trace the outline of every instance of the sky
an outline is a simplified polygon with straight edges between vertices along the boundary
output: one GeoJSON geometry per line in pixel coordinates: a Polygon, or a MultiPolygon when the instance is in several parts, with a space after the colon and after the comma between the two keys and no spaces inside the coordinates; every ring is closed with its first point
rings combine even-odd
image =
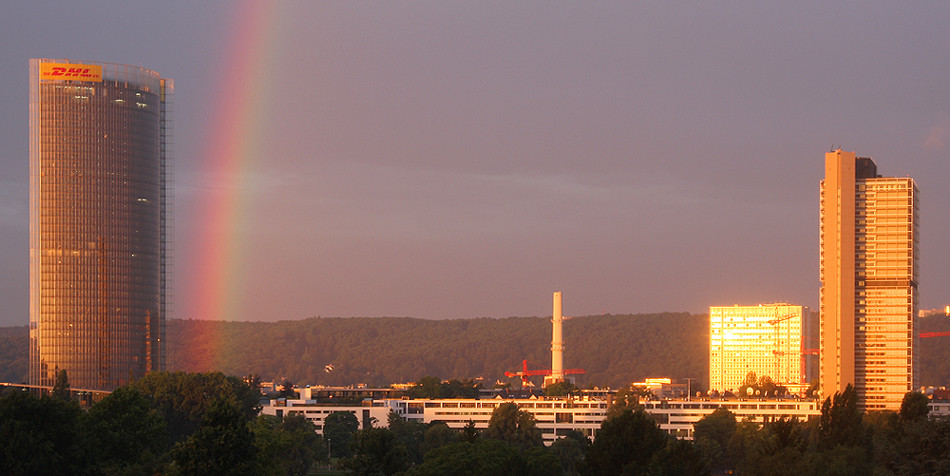
{"type": "Polygon", "coordinates": [[[142,65],[174,79],[174,318],[255,321],[291,320],[311,317],[406,316],[430,319],[551,315],[551,292],[563,291],[565,315],[708,311],[708,306],[787,302],[818,308],[818,188],[825,152],[837,147],[874,158],[882,176],[913,176],[921,191],[920,308],[950,305],[946,268],[950,268],[950,188],[943,186],[950,175],[950,2],[901,2],[425,1],[385,2],[241,1],[170,2],[5,2],[0,17],[0,240],[0,327],[29,323],[28,58],[66,58],[142,65]]]}

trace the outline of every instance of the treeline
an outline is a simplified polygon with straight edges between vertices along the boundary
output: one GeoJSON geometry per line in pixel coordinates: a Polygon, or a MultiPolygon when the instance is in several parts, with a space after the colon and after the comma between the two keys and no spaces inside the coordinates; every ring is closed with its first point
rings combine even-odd
{"type": "Polygon", "coordinates": [[[478,430],[472,422],[459,430],[449,428],[444,422],[421,423],[390,413],[386,428],[371,420],[360,423],[352,412],[333,412],[324,419],[323,436],[315,434],[316,427],[299,414],[282,417],[258,414],[259,390],[255,383],[216,373],[194,374],[158,372],[119,389],[85,411],[70,398],[65,374],[49,396],[37,397],[23,391],[7,389],[0,397],[0,470],[3,474],[244,475],[306,475],[320,463],[356,475],[448,476],[457,475],[506,474],[555,476],[760,474],[780,475],[946,474],[950,464],[950,418],[928,418],[927,396],[913,392],[906,394],[900,411],[860,412],[853,387],[824,401],[820,416],[806,421],[783,417],[760,424],[738,420],[732,412],[721,408],[695,424],[694,440],[679,440],[665,433],[627,391],[621,391],[593,441],[577,431],[567,433],[546,448],[534,417],[510,401],[497,406],[485,430],[478,430]]]}
{"type": "MultiPolygon", "coordinates": [[[[258,374],[264,379],[318,385],[387,385],[394,382],[413,382],[428,374],[460,379],[483,378],[484,386],[492,386],[496,380],[507,380],[504,371],[519,371],[522,359],[537,363],[533,368],[549,368],[551,324],[547,317],[514,317],[502,319],[433,320],[386,318],[313,318],[296,321],[264,322],[243,322],[172,320],[167,323],[168,369],[195,372],[219,370],[230,375],[258,374]]],[[[566,368],[582,368],[588,373],[576,375],[578,386],[618,387],[650,377],[695,378],[694,385],[704,386],[708,381],[708,316],[683,313],[589,316],[572,318],[564,323],[566,368]]],[[[0,328],[0,382],[26,382],[28,373],[28,330],[26,326],[0,328]]],[[[950,336],[920,339],[921,385],[934,386],[950,385],[950,336]]],[[[941,315],[919,318],[920,332],[950,331],[950,318],[941,315]]]]}
{"type": "Polygon", "coordinates": [[[219,373],[189,374],[178,372],[156,372],[116,390],[86,411],[69,398],[68,379],[64,373],[49,396],[38,397],[26,391],[7,388],[0,398],[0,473],[13,475],[65,474],[76,475],[180,475],[243,474],[305,475],[315,462],[325,459],[326,452],[313,424],[300,415],[282,419],[259,414],[260,391],[257,384],[219,373]]]}

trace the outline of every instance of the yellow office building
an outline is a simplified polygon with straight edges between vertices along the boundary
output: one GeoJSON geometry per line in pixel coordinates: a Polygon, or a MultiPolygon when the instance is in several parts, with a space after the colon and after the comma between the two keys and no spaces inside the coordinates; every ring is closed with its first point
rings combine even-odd
{"type": "Polygon", "coordinates": [[[913,178],[880,177],[873,159],[856,157],[855,153],[836,150],[825,155],[825,177],[820,186],[820,277],[821,281],[820,362],[821,391],[825,397],[844,390],[849,383],[855,386],[860,404],[864,410],[899,409],[904,394],[917,387],[916,359],[917,337],[915,316],[918,308],[918,191],[913,178]]]}
{"type": "Polygon", "coordinates": [[[768,376],[777,384],[800,384],[804,382],[803,347],[804,319],[808,312],[808,307],[781,303],[752,306],[722,306],[710,307],[710,389],[721,391],[737,391],[750,371],[759,376],[768,376]]]}

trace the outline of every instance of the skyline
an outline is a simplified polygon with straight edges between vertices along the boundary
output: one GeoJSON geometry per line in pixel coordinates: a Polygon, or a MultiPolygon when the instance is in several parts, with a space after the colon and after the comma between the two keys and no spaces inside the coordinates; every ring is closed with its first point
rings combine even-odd
{"type": "Polygon", "coordinates": [[[37,4],[8,5],[0,30],[5,45],[0,96],[0,284],[0,326],[28,324],[28,58],[50,57],[144,65],[175,79],[175,317],[270,321],[322,316],[496,317],[545,315],[551,290],[565,292],[564,314],[706,312],[709,306],[783,301],[818,308],[818,188],[825,152],[836,146],[878,160],[881,175],[914,178],[921,189],[921,309],[944,308],[950,252],[940,245],[950,229],[944,213],[950,194],[939,182],[949,173],[950,99],[942,90],[950,71],[950,34],[940,25],[950,6],[869,5],[858,9],[819,5],[583,5],[551,3],[542,11],[528,4],[487,2],[476,5],[413,2],[398,6],[241,2],[237,9],[228,2],[123,6],[37,4]]]}

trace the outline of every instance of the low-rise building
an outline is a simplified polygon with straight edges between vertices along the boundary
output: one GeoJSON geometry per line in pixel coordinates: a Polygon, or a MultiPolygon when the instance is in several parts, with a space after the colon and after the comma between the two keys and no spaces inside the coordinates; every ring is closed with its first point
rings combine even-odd
{"type": "Polygon", "coordinates": [[[642,402],[646,410],[658,423],[661,429],[672,435],[682,439],[692,439],[694,435],[694,424],[704,417],[721,408],[728,410],[735,414],[737,421],[752,421],[761,425],[780,418],[797,418],[802,421],[821,415],[821,401],[806,399],[768,399],[756,400],[734,399],[674,399],[672,400],[659,400],[642,402]]]}
{"type": "MultiPolygon", "coordinates": [[[[263,406],[262,413],[281,417],[294,414],[302,415],[315,424],[322,434],[324,420],[329,414],[340,411],[352,412],[363,424],[378,427],[388,427],[389,412],[393,412],[405,419],[425,423],[442,422],[454,429],[462,429],[471,422],[480,430],[487,429],[493,411],[501,404],[511,402],[535,417],[545,444],[549,445],[570,431],[578,431],[593,439],[606,418],[610,404],[608,399],[584,397],[535,397],[523,399],[505,399],[498,397],[487,399],[367,399],[360,405],[331,405],[310,400],[275,399],[263,406]]],[[[728,399],[666,399],[641,402],[645,411],[658,422],[660,429],[679,438],[692,438],[694,423],[719,408],[725,408],[736,414],[737,420],[747,419],[761,424],[782,417],[795,417],[803,420],[820,415],[820,403],[816,400],[782,399],[754,400],[728,399]]]]}

